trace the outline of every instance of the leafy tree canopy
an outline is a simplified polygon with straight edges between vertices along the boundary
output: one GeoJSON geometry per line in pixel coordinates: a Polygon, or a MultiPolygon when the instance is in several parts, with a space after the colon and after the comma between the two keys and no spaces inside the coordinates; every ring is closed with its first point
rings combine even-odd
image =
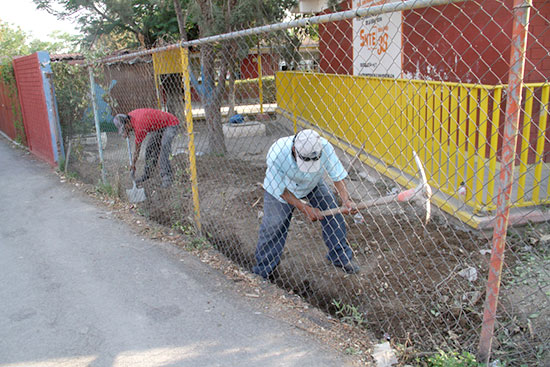
{"type": "Polygon", "coordinates": [[[25,55],[33,53],[37,51],[47,51],[51,53],[72,52],[76,51],[77,37],[57,31],[51,33],[50,36],[53,40],[52,42],[38,40],[31,37],[19,27],[0,20],[0,55],[11,62],[12,57],[25,55]]]}
{"type": "Polygon", "coordinates": [[[0,20],[0,55],[11,58],[11,57],[28,54],[29,48],[27,42],[27,34],[18,27],[12,26],[8,23],[4,22],[0,20]]]}
{"type": "Polygon", "coordinates": [[[265,25],[282,21],[285,16],[288,12],[297,2],[297,0],[191,0],[189,7],[192,20],[199,26],[200,32],[200,36],[203,37],[265,25]]]}
{"type": "MultiPolygon", "coordinates": [[[[74,18],[85,36],[84,45],[88,47],[102,43],[104,47],[109,44],[116,48],[152,48],[159,39],[175,40],[180,38],[176,14],[174,8],[174,0],[33,0],[39,9],[44,9],[60,18],[74,18]],[[113,43],[109,38],[120,41],[113,43]]],[[[295,5],[298,0],[178,0],[185,14],[186,39],[192,40],[199,37],[199,29],[201,37],[228,32],[281,21],[289,9],[295,5]]]]}
{"type": "Polygon", "coordinates": [[[104,37],[112,37],[124,43],[124,47],[131,48],[142,47],[151,48],[157,39],[170,35],[177,38],[179,31],[172,0],[105,0],[101,1],[93,0],[33,0],[39,9],[44,9],[60,18],[70,17],[76,20],[80,26],[80,30],[85,36],[84,45],[90,47],[100,41],[104,46],[110,43],[104,37]]]}

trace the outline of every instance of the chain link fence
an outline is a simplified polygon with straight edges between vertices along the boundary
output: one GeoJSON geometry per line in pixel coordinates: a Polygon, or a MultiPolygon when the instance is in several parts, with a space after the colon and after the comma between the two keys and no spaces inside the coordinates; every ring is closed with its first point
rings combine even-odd
{"type": "MultiPolygon", "coordinates": [[[[313,17],[107,58],[88,68],[74,68],[66,99],[59,100],[65,143],[71,142],[68,170],[84,181],[110,187],[121,199],[132,186],[127,144],[112,122],[116,114],[140,115],[135,109],[153,109],[169,112],[179,120],[174,136],[167,140],[166,124],[145,138],[136,167],[137,181],[148,171],[150,177],[137,186],[144,188],[146,200],[136,205],[145,216],[176,231],[195,233],[249,272],[257,265],[257,245],[264,214],[264,193],[267,164],[265,159],[271,146],[306,129],[313,129],[330,145],[348,176],[343,180],[355,204],[415,188],[422,182],[412,152],[417,152],[433,191],[431,220],[425,223],[426,207],[422,201],[393,202],[361,210],[361,216],[341,215],[351,256],[361,271],[350,275],[327,259],[332,224],[313,222],[299,210],[294,211],[282,257],[268,279],[300,295],[315,306],[393,343],[403,364],[439,350],[484,353],[480,340],[488,303],[487,278],[495,269],[491,254],[497,253],[495,236],[505,239],[505,258],[501,273],[494,333],[490,330],[492,358],[512,366],[543,365],[549,361],[550,233],[548,205],[550,201],[550,137],[548,131],[550,26],[549,5],[543,1],[533,1],[528,24],[517,143],[513,159],[509,226],[498,227],[500,174],[507,164],[503,156],[511,92],[511,76],[516,75],[510,56],[515,51],[513,24],[517,16],[512,1],[408,1],[392,3],[365,0],[340,4],[313,17]],[[163,160],[163,144],[169,147],[168,167],[163,160]],[[94,108],[84,101],[94,94],[94,108]]],[[[324,180],[331,189],[335,166],[327,166],[324,180]]],[[[55,76],[58,81],[69,72],[59,66],[55,76]]],[[[133,154],[138,133],[129,135],[133,154]]]]}

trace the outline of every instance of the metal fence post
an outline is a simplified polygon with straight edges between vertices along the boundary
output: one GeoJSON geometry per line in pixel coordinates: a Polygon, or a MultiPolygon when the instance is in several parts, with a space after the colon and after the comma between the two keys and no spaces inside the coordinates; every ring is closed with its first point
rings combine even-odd
{"type": "Polygon", "coordinates": [[[258,44],[257,64],[258,68],[258,73],[259,85],[258,83],[259,89],[259,94],[260,112],[263,116],[264,111],[263,102],[263,92],[262,73],[262,69],[261,54],[260,45],[258,44]]]}
{"type": "MultiPolygon", "coordinates": [[[[294,134],[297,134],[297,116],[296,98],[298,97],[294,95],[294,92],[291,97],[292,103],[292,114],[293,124],[294,134]]],[[[292,90],[295,91],[297,90],[296,81],[296,76],[295,74],[291,74],[291,78],[292,90]]]]}
{"type": "Polygon", "coordinates": [[[502,166],[499,177],[499,187],[498,191],[496,221],[493,234],[492,248],[486,294],[485,306],[478,352],[479,359],[483,362],[488,362],[490,355],[495,323],[504,257],[504,252],[508,223],[513,177],[513,169],[516,153],[516,146],[521,106],[522,90],[525,62],[525,56],[531,0],[514,0],[513,10],[514,18],[513,23],[509,79],[508,85],[501,162],[502,166]]]}
{"type": "Polygon", "coordinates": [[[96,132],[101,170],[102,183],[106,185],[106,176],[104,164],[101,136],[99,120],[96,102],[95,86],[95,82],[92,68],[91,65],[88,69],[89,73],[90,82],[91,98],[96,132]]]}
{"type": "Polygon", "coordinates": [[[188,146],[190,170],[191,176],[192,192],[194,208],[194,216],[195,224],[200,234],[202,232],[200,210],[197,175],[195,151],[192,110],[190,78],[189,71],[189,66],[188,49],[180,46],[180,52],[184,86],[185,111],[188,139],[188,146]]]}

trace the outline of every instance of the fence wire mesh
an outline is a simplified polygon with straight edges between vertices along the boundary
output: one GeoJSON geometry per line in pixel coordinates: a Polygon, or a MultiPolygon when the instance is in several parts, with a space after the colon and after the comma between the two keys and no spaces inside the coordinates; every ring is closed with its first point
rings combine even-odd
{"type": "MultiPolygon", "coordinates": [[[[139,186],[144,188],[146,199],[137,205],[145,216],[177,231],[200,233],[213,247],[251,272],[259,257],[274,257],[256,252],[261,223],[272,224],[277,206],[270,200],[270,211],[264,213],[264,189],[281,185],[298,194],[301,188],[292,185],[295,166],[283,166],[279,172],[284,181],[270,181],[266,157],[272,144],[288,154],[294,134],[311,128],[325,138],[321,161],[326,171],[323,179],[332,191],[332,179],[342,180],[339,162],[348,174],[343,180],[355,204],[416,188],[422,181],[412,152],[417,152],[433,191],[431,220],[427,223],[425,201],[393,202],[361,210],[361,216],[346,215],[314,223],[301,210],[294,210],[280,261],[268,279],[348,323],[370,330],[377,338],[390,338],[404,362],[436,350],[465,350],[476,354],[482,323],[498,187],[508,82],[513,18],[512,1],[459,2],[434,6],[418,1],[408,10],[375,13],[369,16],[284,24],[262,31],[192,42],[110,58],[93,66],[95,84],[91,86],[87,70],[59,65],[54,68],[56,81],[68,76],[72,82],[66,96],[57,95],[66,144],[72,142],[68,169],[86,182],[108,184],[121,199],[132,186],[127,144],[112,122],[116,114],[130,114],[134,122],[158,124],[149,128],[136,123],[130,137],[132,151],[148,129],[135,170],[139,186]],[[97,123],[101,132],[101,157],[98,152],[93,112],[86,99],[91,87],[95,91],[97,123]],[[361,269],[352,275],[334,264],[351,258],[361,269]],[[330,258],[329,245],[349,250],[345,260],[330,258]],[[171,129],[174,119],[146,113],[139,108],[170,112],[180,123],[171,129]],[[347,242],[333,242],[347,232],[347,242]]],[[[550,202],[550,138],[548,130],[550,19],[548,2],[533,1],[528,32],[526,62],[512,194],[512,202],[492,356],[510,365],[544,365],[549,359],[550,236],[547,207],[550,202]]],[[[352,2],[323,11],[327,14],[354,9],[379,9],[377,1],[352,2]]],[[[305,197],[313,206],[333,199],[305,197]]]]}

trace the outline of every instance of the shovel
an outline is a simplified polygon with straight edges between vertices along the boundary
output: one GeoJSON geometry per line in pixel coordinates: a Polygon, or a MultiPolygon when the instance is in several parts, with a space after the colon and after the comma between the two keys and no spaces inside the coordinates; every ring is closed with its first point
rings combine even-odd
{"type": "MultiPolygon", "coordinates": [[[[146,198],[145,192],[143,188],[137,188],[136,183],[134,177],[134,172],[132,171],[130,175],[133,185],[132,189],[127,189],[126,191],[127,197],[129,202],[134,203],[143,202],[146,198]]],[[[132,156],[129,139],[128,136],[126,139],[130,165],[132,165],[132,156]]]]}

